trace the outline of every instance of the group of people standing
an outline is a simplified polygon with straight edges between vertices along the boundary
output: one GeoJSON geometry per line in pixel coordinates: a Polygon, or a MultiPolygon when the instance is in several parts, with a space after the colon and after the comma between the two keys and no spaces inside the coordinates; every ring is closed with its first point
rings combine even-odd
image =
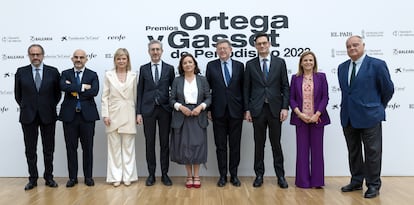
{"type": "MultiPolygon", "coordinates": [[[[169,160],[184,165],[187,173],[185,187],[201,188],[200,165],[207,163],[207,128],[209,118],[213,123],[213,128],[219,174],[218,187],[226,186],[230,174],[230,183],[235,186],[241,185],[238,173],[243,120],[253,123],[254,141],[254,169],[256,176],[253,187],[262,187],[265,170],[264,161],[264,149],[267,135],[272,147],[274,168],[279,188],[289,188],[285,178],[284,161],[281,143],[281,125],[288,117],[289,105],[292,109],[290,123],[296,126],[297,153],[295,186],[303,188],[320,188],[324,186],[323,140],[325,126],[331,123],[326,108],[328,104],[328,83],[324,73],[319,72],[315,54],[310,51],[304,52],[299,59],[298,72],[292,76],[290,87],[285,61],[270,54],[269,36],[265,33],[257,33],[254,40],[258,55],[244,64],[231,58],[232,51],[231,42],[225,39],[219,40],[215,46],[218,59],[208,62],[205,76],[201,76],[197,60],[190,54],[186,53],[181,56],[178,67],[179,76],[175,76],[174,67],[161,60],[163,49],[160,40],[151,40],[147,47],[152,61],[140,67],[139,75],[131,71],[130,53],[124,48],[117,49],[114,56],[114,69],[106,72],[103,86],[101,115],[105,124],[108,142],[107,182],[116,187],[122,183],[127,186],[138,179],[135,156],[136,124],[143,125],[146,145],[146,155],[148,174],[145,184],[150,187],[155,184],[156,157],[155,146],[157,127],[160,147],[161,180],[164,185],[171,186],[173,182],[168,175],[169,160]]],[[[92,176],[93,154],[93,141],[95,122],[99,117],[94,98],[98,94],[99,84],[97,74],[85,66],[88,59],[84,50],[76,50],[72,57],[74,67],[66,70],[60,75],[56,68],[43,64],[44,49],[35,43],[27,51],[32,64],[18,69],[15,76],[15,98],[20,107],[20,120],[23,130],[29,174],[29,181],[24,190],[30,190],[37,186],[36,148],[39,127],[41,132],[45,165],[44,178],[48,187],[58,187],[52,176],[53,167],[54,137],[56,119],[60,119],[63,124],[67,153],[69,177],[66,187],[73,187],[78,183],[77,176],[78,167],[77,152],[79,139],[83,150],[84,183],[88,186],[95,185],[92,176]],[[61,90],[66,94],[58,117],[55,110],[61,96],[61,90]]],[[[338,66],[338,79],[342,91],[341,122],[349,152],[349,162],[351,174],[351,183],[341,188],[343,192],[361,190],[364,179],[368,188],[364,196],[371,199],[379,194],[382,147],[381,121],[385,121],[385,109],[394,92],[386,62],[366,55],[364,51],[365,45],[360,36],[352,36],[345,42],[350,59],[338,66]]]]}

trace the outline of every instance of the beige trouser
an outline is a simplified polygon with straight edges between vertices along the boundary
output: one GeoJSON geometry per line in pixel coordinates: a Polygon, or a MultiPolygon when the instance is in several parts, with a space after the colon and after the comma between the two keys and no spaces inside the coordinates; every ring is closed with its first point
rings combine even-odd
{"type": "Polygon", "coordinates": [[[112,182],[130,182],[138,180],[136,163],[135,150],[135,134],[125,134],[115,131],[107,134],[108,140],[108,154],[107,173],[107,177],[106,181],[111,183],[112,182]]]}

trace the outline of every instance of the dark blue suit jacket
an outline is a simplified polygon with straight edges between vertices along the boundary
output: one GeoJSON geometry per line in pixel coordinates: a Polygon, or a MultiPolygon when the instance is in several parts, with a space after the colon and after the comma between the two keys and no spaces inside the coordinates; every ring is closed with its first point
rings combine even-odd
{"type": "MultiPolygon", "coordinates": [[[[328,93],[328,85],[325,73],[313,73],[313,82],[314,86],[313,90],[314,106],[314,112],[321,112],[320,118],[320,122],[314,126],[324,126],[330,123],[330,119],[326,109],[329,100],[328,93]]],[[[305,124],[293,111],[296,107],[301,111],[303,110],[303,91],[302,87],[303,83],[303,75],[297,77],[295,73],[294,75],[292,75],[290,91],[290,107],[292,108],[290,124],[298,126],[305,124]]]]}
{"type": "Polygon", "coordinates": [[[265,100],[265,96],[267,96],[271,112],[274,117],[279,119],[281,109],[289,109],[289,84],[287,75],[286,62],[281,58],[272,56],[271,58],[269,70],[268,79],[265,81],[258,57],[252,59],[247,62],[244,78],[244,108],[250,111],[252,117],[257,117],[261,113],[265,100]]]}
{"type": "Polygon", "coordinates": [[[38,111],[41,121],[46,124],[56,122],[57,118],[56,107],[61,98],[61,92],[59,88],[59,81],[60,75],[58,70],[54,67],[43,65],[43,73],[41,86],[38,93],[36,88],[31,65],[29,65],[18,68],[15,77],[15,88],[14,86],[15,99],[20,108],[20,114],[19,121],[25,125],[34,121],[38,111]]]}
{"type": "Polygon", "coordinates": [[[229,113],[232,118],[240,119],[243,118],[244,109],[243,92],[244,65],[240,62],[232,59],[232,74],[230,83],[228,87],[226,86],[222,71],[221,60],[218,59],[211,61],[207,64],[206,73],[206,77],[209,83],[212,93],[212,103],[210,107],[211,112],[213,117],[223,117],[227,106],[229,113]]]}
{"type": "MultiPolygon", "coordinates": [[[[207,128],[208,124],[207,112],[206,112],[211,103],[211,96],[209,84],[204,76],[196,75],[196,80],[198,92],[197,101],[197,105],[204,103],[207,105],[207,108],[199,113],[198,120],[200,127],[207,128]]],[[[171,91],[170,102],[170,106],[174,109],[174,104],[177,102],[185,106],[184,85],[184,76],[180,76],[174,79],[171,91]]],[[[171,127],[174,128],[180,128],[184,121],[185,115],[180,111],[173,109],[172,116],[171,127]]]]}
{"type": "Polygon", "coordinates": [[[154,110],[155,104],[155,96],[159,96],[158,103],[166,110],[171,112],[171,108],[169,105],[169,100],[170,88],[175,77],[174,68],[173,66],[166,63],[162,61],[162,66],[160,78],[157,85],[155,83],[152,76],[151,63],[148,63],[140,67],[139,79],[137,87],[137,97],[136,114],[142,114],[143,116],[147,116],[151,115],[154,110]]]}
{"type": "Polygon", "coordinates": [[[365,57],[355,78],[351,87],[350,88],[348,78],[349,68],[351,60],[348,60],[338,66],[338,74],[339,84],[342,92],[342,96],[340,117],[342,126],[346,127],[350,121],[353,128],[370,128],[372,127],[381,121],[385,121],[385,108],[392,97],[394,92],[394,86],[389,73],[386,63],[382,60],[368,56],[365,57]]]}
{"type": "Polygon", "coordinates": [[[77,98],[70,93],[74,92],[78,92],[81,106],[81,111],[82,115],[86,121],[94,121],[99,120],[99,114],[97,110],[96,105],[94,98],[97,96],[99,89],[99,82],[98,78],[97,73],[85,67],[81,81],[81,84],[87,84],[91,85],[91,89],[85,90],[81,93],[81,86],[76,83],[74,68],[63,71],[60,80],[60,86],[61,90],[65,92],[64,101],[62,102],[59,117],[60,120],[64,122],[70,122],[74,119],[75,115],[75,110],[77,102],[77,98]]]}

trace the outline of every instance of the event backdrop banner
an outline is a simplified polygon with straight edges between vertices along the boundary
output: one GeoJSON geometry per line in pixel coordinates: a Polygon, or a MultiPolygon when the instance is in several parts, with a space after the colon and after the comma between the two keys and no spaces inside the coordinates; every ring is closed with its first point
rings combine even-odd
{"type": "MultiPolygon", "coordinates": [[[[148,42],[155,38],[163,43],[163,60],[177,67],[180,55],[190,53],[196,57],[203,75],[208,61],[216,59],[215,44],[219,39],[226,38],[232,42],[233,49],[232,58],[244,62],[258,55],[254,46],[254,33],[265,32],[270,35],[271,55],[286,59],[289,78],[297,72],[299,56],[305,51],[311,50],[316,54],[320,72],[326,73],[329,86],[329,97],[328,112],[333,123],[326,127],[324,140],[325,174],[329,176],[349,176],[346,145],[339,118],[341,92],[337,78],[337,66],[348,58],[345,46],[346,39],[354,34],[363,37],[367,55],[386,60],[395,88],[395,93],[386,110],[387,121],[383,123],[383,154],[382,175],[414,176],[414,139],[411,131],[414,102],[413,92],[414,88],[414,28],[412,21],[414,14],[406,1],[398,0],[388,2],[348,0],[350,1],[300,1],[233,1],[211,0],[207,2],[185,1],[165,1],[149,2],[121,0],[117,1],[77,0],[66,2],[49,0],[31,1],[16,0],[3,2],[0,11],[1,26],[0,35],[0,127],[2,142],[0,146],[0,163],[4,166],[0,171],[0,177],[24,177],[28,175],[21,126],[18,121],[19,108],[14,99],[14,75],[18,67],[30,64],[26,49],[32,44],[41,44],[45,50],[44,64],[56,66],[61,71],[72,67],[71,56],[75,49],[80,48],[86,51],[89,59],[87,67],[97,71],[102,87],[104,72],[113,69],[113,55],[116,49],[121,47],[129,49],[134,73],[139,71],[139,66],[150,61],[147,49],[148,42]]],[[[254,176],[253,165],[254,145],[252,124],[244,121],[239,176],[254,176]]],[[[287,120],[282,125],[282,146],[284,154],[286,175],[295,176],[296,150],[295,128],[287,120]]],[[[106,176],[107,141],[102,120],[97,122],[94,144],[94,176],[106,176]]],[[[54,175],[64,177],[68,176],[65,144],[63,135],[62,122],[57,122],[54,175]]],[[[214,140],[211,123],[208,129],[208,161],[201,175],[218,176],[214,140]]],[[[142,127],[137,125],[136,148],[138,172],[141,177],[147,175],[145,155],[145,141],[142,127]]],[[[272,164],[271,147],[267,139],[265,151],[266,176],[275,176],[272,164]]],[[[171,162],[169,174],[173,176],[185,175],[184,167],[171,162]]],[[[43,173],[43,158],[40,140],[38,146],[38,172],[43,173]]],[[[101,91],[96,99],[100,111],[101,91]]],[[[81,162],[78,175],[82,176],[81,162]]],[[[81,159],[81,148],[79,148],[79,159],[81,159]]],[[[157,159],[159,151],[157,146],[157,159]]]]}

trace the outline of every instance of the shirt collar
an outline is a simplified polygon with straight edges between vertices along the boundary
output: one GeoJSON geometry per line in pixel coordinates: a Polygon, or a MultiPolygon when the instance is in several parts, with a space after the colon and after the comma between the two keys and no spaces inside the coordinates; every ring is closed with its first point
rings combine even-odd
{"type": "Polygon", "coordinates": [[[35,71],[35,69],[39,69],[39,71],[42,71],[43,69],[43,62],[38,66],[40,67],[35,67],[32,63],[31,66],[33,71],[35,71]]]}

